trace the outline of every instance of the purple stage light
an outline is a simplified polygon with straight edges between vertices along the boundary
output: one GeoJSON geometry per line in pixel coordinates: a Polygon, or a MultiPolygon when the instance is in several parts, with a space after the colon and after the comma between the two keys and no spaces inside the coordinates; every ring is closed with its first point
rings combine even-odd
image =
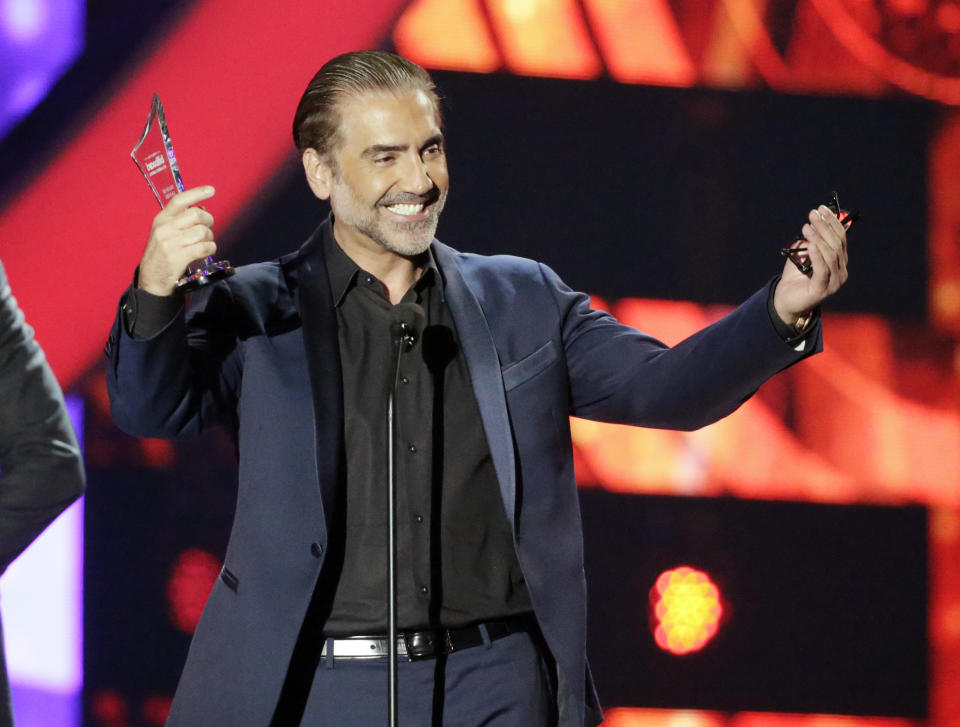
{"type": "Polygon", "coordinates": [[[19,121],[27,115],[78,57],[83,48],[85,24],[85,0],[0,0],[0,139],[19,121]]]}
{"type": "Polygon", "coordinates": [[[27,43],[34,41],[41,33],[46,22],[49,11],[49,5],[41,0],[4,0],[2,7],[3,11],[2,23],[8,35],[13,39],[20,42],[27,43]]]}
{"type": "Polygon", "coordinates": [[[7,106],[11,114],[24,116],[29,113],[42,99],[48,90],[48,78],[43,74],[39,75],[21,77],[15,87],[11,89],[7,102],[7,106]]]}

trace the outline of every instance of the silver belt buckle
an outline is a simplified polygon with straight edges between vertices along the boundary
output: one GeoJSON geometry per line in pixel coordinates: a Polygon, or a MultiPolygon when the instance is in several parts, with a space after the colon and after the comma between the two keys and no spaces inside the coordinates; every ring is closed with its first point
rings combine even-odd
{"type": "MultiPolygon", "coordinates": [[[[327,645],[332,642],[332,649],[334,658],[380,658],[388,656],[388,639],[381,637],[350,637],[346,638],[335,638],[331,640],[326,640],[321,650],[321,657],[326,657],[328,652],[327,645]]],[[[398,639],[398,656],[406,656],[408,652],[405,644],[402,639],[398,639]]]]}

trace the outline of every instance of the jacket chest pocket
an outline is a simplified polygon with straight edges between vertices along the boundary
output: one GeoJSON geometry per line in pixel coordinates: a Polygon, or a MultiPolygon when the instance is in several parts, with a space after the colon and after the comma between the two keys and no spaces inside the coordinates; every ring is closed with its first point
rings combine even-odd
{"type": "Polygon", "coordinates": [[[501,370],[505,391],[509,392],[516,388],[533,379],[545,371],[558,360],[558,352],[556,343],[551,339],[529,354],[515,362],[503,366],[501,370]]]}

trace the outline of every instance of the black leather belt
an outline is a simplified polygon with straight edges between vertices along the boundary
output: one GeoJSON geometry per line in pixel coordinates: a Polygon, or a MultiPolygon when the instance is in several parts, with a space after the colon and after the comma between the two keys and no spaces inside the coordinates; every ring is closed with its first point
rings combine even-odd
{"type": "MultiPolygon", "coordinates": [[[[482,628],[486,630],[489,640],[493,641],[515,633],[529,631],[530,621],[526,617],[507,620],[487,622],[459,628],[404,632],[398,635],[397,648],[398,656],[406,658],[410,661],[433,658],[440,654],[448,654],[484,644],[482,628]]],[[[326,639],[320,657],[326,657],[331,643],[334,658],[378,658],[388,656],[388,639],[384,636],[356,636],[352,637],[326,639]]]]}

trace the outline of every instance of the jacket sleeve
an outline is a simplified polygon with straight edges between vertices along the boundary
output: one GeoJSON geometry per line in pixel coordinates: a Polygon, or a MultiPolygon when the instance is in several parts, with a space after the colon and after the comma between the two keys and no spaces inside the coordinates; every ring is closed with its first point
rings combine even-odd
{"type": "Polygon", "coordinates": [[[584,418],[650,427],[687,430],[697,429],[730,414],[757,390],[762,383],[781,370],[822,349],[821,325],[818,319],[801,350],[783,340],[770,319],[767,302],[773,280],[728,315],[672,347],[615,320],[610,314],[590,309],[588,296],[570,290],[551,269],[541,265],[541,271],[558,307],[563,345],[570,383],[571,414],[584,418]]]}
{"type": "Polygon", "coordinates": [[[236,395],[241,369],[236,328],[237,311],[231,290],[224,280],[192,294],[189,313],[182,307],[166,326],[144,339],[135,338],[131,333],[136,319],[136,302],[131,287],[122,295],[105,351],[108,359],[106,377],[112,416],[116,424],[127,433],[143,437],[172,438],[218,426],[232,427],[236,420],[236,395]]]}
{"type": "Polygon", "coordinates": [[[43,354],[11,293],[3,267],[0,263],[0,406],[0,572],[4,569],[52,520],[83,492],[85,477],[78,443],[66,410],[61,390],[43,354]]]}

